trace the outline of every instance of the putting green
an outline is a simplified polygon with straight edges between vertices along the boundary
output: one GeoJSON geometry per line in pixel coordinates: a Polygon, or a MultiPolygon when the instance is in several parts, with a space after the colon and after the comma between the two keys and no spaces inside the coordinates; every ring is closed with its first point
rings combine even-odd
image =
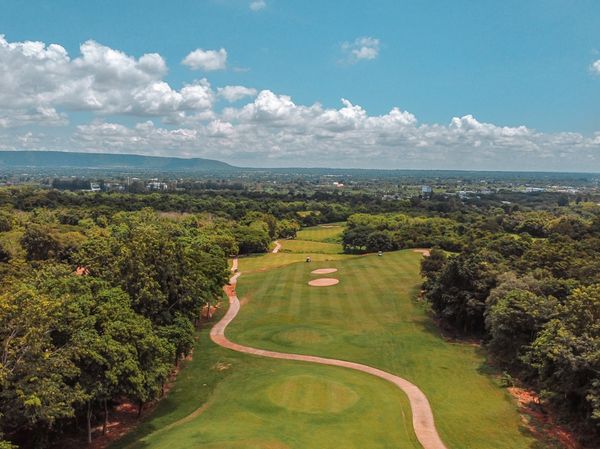
{"type": "Polygon", "coordinates": [[[338,413],[352,406],[359,398],[358,394],[353,390],[338,382],[326,379],[319,378],[313,375],[300,375],[288,378],[275,384],[269,388],[268,393],[269,399],[275,404],[289,410],[306,413],[338,413]]]}
{"type": "Polygon", "coordinates": [[[126,449],[236,449],[240,448],[275,449],[420,449],[413,432],[408,401],[396,387],[366,374],[338,368],[246,356],[214,345],[204,332],[196,349],[195,357],[181,373],[175,388],[158,406],[157,410],[134,432],[113,447],[126,449]],[[215,360],[228,365],[228,370],[220,371],[215,369],[215,360]],[[209,404],[200,414],[195,411],[205,403],[209,404]]]}

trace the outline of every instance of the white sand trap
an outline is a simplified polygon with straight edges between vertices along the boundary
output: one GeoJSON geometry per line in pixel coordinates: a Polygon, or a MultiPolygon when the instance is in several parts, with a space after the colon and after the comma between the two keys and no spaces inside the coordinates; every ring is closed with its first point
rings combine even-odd
{"type": "Polygon", "coordinates": [[[338,271],[338,269],[334,268],[323,268],[321,269],[317,269],[312,271],[311,274],[319,274],[317,275],[326,274],[330,274],[338,271]]]}
{"type": "Polygon", "coordinates": [[[331,286],[335,285],[339,283],[339,280],[334,278],[318,278],[320,279],[315,279],[308,282],[309,285],[312,286],[320,287],[331,286]]]}

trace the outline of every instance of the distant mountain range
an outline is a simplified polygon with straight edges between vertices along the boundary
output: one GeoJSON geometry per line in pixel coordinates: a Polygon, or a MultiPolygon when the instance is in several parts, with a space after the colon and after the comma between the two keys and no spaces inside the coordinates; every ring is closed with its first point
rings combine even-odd
{"type": "Polygon", "coordinates": [[[84,153],[53,151],[0,151],[0,167],[11,168],[27,167],[38,168],[69,168],[92,169],[139,170],[166,171],[223,171],[236,169],[236,167],[216,160],[197,158],[187,159],[183,158],[150,156],[122,154],[84,153]]]}
{"type": "Polygon", "coordinates": [[[195,174],[199,176],[210,176],[214,174],[226,176],[236,176],[242,173],[272,174],[282,176],[290,175],[299,176],[349,176],[355,179],[369,179],[373,180],[407,178],[421,182],[433,182],[438,178],[443,179],[454,178],[464,180],[486,179],[521,182],[535,180],[566,182],[598,182],[599,175],[592,173],[526,172],[459,170],[383,169],[330,168],[320,167],[282,167],[276,168],[238,167],[217,160],[198,158],[186,158],[121,154],[89,153],[75,152],[14,150],[16,151],[0,151],[0,170],[11,171],[32,169],[57,175],[91,175],[86,171],[124,172],[138,174],[151,174],[155,176],[165,173],[195,174]]]}

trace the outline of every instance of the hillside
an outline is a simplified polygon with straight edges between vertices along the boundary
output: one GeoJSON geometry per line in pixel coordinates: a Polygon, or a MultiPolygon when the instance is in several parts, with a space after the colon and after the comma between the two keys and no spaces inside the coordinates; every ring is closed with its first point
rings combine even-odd
{"type": "Polygon", "coordinates": [[[132,169],[178,171],[216,170],[220,171],[234,169],[234,167],[226,163],[214,160],[198,158],[189,159],[170,157],[163,157],[122,154],[81,153],[53,151],[0,151],[0,167],[70,168],[103,169],[132,169]]]}

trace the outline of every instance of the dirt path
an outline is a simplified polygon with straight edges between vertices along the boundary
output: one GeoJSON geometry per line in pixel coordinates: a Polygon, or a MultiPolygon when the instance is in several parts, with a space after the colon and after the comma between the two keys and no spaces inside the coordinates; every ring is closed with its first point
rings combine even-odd
{"type": "Polygon", "coordinates": [[[275,241],[275,246],[271,253],[275,254],[278,253],[281,248],[282,245],[277,241],[275,241]]]}
{"type": "MultiPolygon", "coordinates": [[[[411,407],[414,431],[420,443],[424,449],[448,449],[441,440],[436,429],[432,412],[430,405],[425,395],[417,386],[402,378],[382,370],[362,364],[342,360],[313,356],[269,351],[241,345],[230,341],[225,335],[226,328],[236,317],[240,309],[240,303],[235,291],[235,286],[240,273],[236,273],[230,280],[230,285],[225,290],[229,298],[230,306],[226,314],[211,330],[210,334],[212,341],[223,347],[240,352],[260,356],[278,359],[293,360],[347,368],[367,373],[391,382],[401,389],[408,397],[411,407]]],[[[233,266],[237,267],[236,259],[233,266]]]]}

